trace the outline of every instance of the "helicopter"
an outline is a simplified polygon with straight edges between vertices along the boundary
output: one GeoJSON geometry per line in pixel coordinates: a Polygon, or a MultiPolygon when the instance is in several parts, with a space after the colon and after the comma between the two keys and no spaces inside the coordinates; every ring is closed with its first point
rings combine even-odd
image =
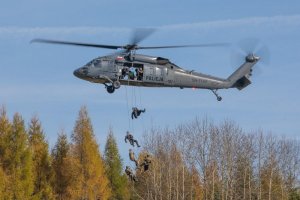
{"type": "Polygon", "coordinates": [[[153,31],[144,29],[141,31],[136,31],[131,42],[126,45],[115,45],[97,44],[63,41],[44,39],[35,39],[30,42],[33,42],[79,46],[112,49],[117,50],[122,49],[115,53],[98,57],[92,60],[85,65],[75,70],[73,73],[78,78],[94,83],[99,83],[104,85],[108,93],[113,93],[123,85],[130,86],[155,87],[173,87],[182,89],[185,88],[198,88],[211,90],[219,102],[223,99],[216,91],[222,89],[236,88],[241,90],[248,86],[251,82],[250,78],[252,74],[252,67],[261,59],[252,52],[247,53],[244,58],[244,63],[227,78],[221,78],[197,72],[193,70],[187,70],[180,67],[173,63],[169,59],[161,57],[138,54],[135,52],[139,50],[173,48],[200,47],[211,47],[228,46],[228,43],[217,43],[193,45],[158,46],[140,46],[137,44],[150,35],[153,31]]]}

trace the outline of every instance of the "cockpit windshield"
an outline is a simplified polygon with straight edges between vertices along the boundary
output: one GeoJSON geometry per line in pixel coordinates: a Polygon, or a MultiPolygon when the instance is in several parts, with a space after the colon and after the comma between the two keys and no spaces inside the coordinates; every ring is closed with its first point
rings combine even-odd
{"type": "Polygon", "coordinates": [[[87,62],[87,66],[96,67],[101,67],[101,59],[95,59],[93,60],[88,63],[87,62]]]}
{"type": "Polygon", "coordinates": [[[93,63],[95,67],[101,66],[101,60],[99,59],[95,59],[93,63]]]}
{"type": "Polygon", "coordinates": [[[113,60],[104,58],[103,57],[101,58],[97,58],[91,61],[86,65],[88,66],[98,68],[105,69],[112,66],[113,64],[113,60]]]}

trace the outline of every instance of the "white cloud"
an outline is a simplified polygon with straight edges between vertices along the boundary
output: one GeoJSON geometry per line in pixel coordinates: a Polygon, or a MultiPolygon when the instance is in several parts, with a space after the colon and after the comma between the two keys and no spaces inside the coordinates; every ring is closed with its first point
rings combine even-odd
{"type": "Polygon", "coordinates": [[[36,27],[32,28],[22,27],[0,27],[0,37],[10,37],[19,36],[28,37],[45,36],[49,36],[58,35],[62,36],[67,35],[75,35],[73,34],[80,35],[108,35],[108,34],[112,36],[126,33],[130,33],[130,29],[120,28],[114,28],[92,27],[36,27]]]}
{"type": "Polygon", "coordinates": [[[239,19],[233,19],[221,20],[205,22],[194,23],[184,24],[169,25],[161,27],[161,28],[166,29],[197,29],[201,28],[206,29],[212,29],[225,28],[241,26],[246,26],[269,25],[273,26],[276,25],[286,25],[291,26],[300,25],[300,15],[292,15],[288,16],[283,16],[261,17],[255,17],[239,19]]]}
{"type": "MultiPolygon", "coordinates": [[[[260,17],[254,17],[239,19],[230,19],[213,21],[193,23],[168,25],[156,27],[153,27],[162,30],[192,30],[203,29],[207,30],[227,28],[233,27],[246,26],[269,26],[274,27],[287,26],[294,27],[300,24],[300,15],[290,15],[288,16],[282,16],[260,17]]],[[[23,36],[31,36],[43,35],[41,36],[50,35],[69,35],[73,34],[84,35],[105,35],[109,34],[111,36],[123,34],[129,34],[132,30],[128,28],[104,27],[90,27],[86,26],[84,27],[21,27],[0,27],[0,37],[23,36]]]]}

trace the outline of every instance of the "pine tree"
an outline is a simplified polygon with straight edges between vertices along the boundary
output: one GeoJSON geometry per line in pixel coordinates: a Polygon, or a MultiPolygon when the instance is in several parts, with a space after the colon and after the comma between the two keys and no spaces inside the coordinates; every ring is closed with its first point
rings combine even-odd
{"type": "Polygon", "coordinates": [[[66,134],[62,132],[59,134],[57,142],[54,147],[52,151],[52,165],[54,173],[53,184],[53,188],[56,195],[57,199],[77,199],[80,189],[78,184],[82,178],[81,172],[79,166],[79,162],[70,155],[70,145],[67,138],[66,134]]]}
{"type": "Polygon", "coordinates": [[[8,118],[6,114],[6,110],[3,106],[0,110],[0,164],[4,166],[2,167],[5,167],[5,162],[7,159],[7,155],[9,140],[9,135],[11,131],[11,123],[10,123],[8,118]]]}
{"type": "Polygon", "coordinates": [[[25,200],[30,198],[33,191],[32,166],[32,156],[28,144],[28,136],[25,130],[24,122],[22,118],[19,114],[15,114],[13,120],[12,129],[9,134],[9,140],[7,152],[7,158],[8,158],[5,162],[9,177],[10,177],[9,186],[10,191],[8,193],[10,194],[9,199],[21,199],[25,200]]]}
{"type": "Polygon", "coordinates": [[[89,116],[86,107],[82,107],[79,113],[79,116],[76,122],[72,136],[73,146],[72,152],[74,157],[79,161],[80,165],[80,170],[83,175],[83,180],[79,184],[83,190],[80,194],[81,198],[86,199],[95,199],[99,198],[104,200],[109,198],[111,194],[110,193],[109,181],[108,180],[105,173],[105,169],[103,161],[99,151],[99,148],[94,135],[93,130],[89,116]]]}
{"type": "Polygon", "coordinates": [[[8,136],[11,129],[11,125],[6,115],[6,111],[4,107],[3,106],[0,110],[0,199],[3,200],[8,198],[9,197],[8,186],[8,177],[4,169],[4,161],[6,161],[5,157],[7,156],[7,153],[6,153],[8,145],[8,136]]]}
{"type": "Polygon", "coordinates": [[[129,195],[128,186],[126,175],[122,172],[122,161],[120,157],[117,145],[112,131],[110,128],[106,143],[105,150],[105,155],[106,173],[108,177],[112,191],[112,195],[111,199],[120,199],[118,200],[126,199],[130,199],[129,195]]]}
{"type": "Polygon", "coordinates": [[[5,198],[5,192],[7,181],[7,177],[1,165],[0,168],[0,199],[2,200],[2,199],[4,200],[5,198]]]}
{"type": "Polygon", "coordinates": [[[58,198],[58,199],[62,199],[67,196],[67,194],[68,180],[64,173],[62,173],[64,165],[65,158],[66,158],[69,151],[69,145],[68,143],[66,134],[62,133],[58,136],[58,137],[57,141],[54,148],[53,148],[51,156],[52,156],[52,165],[54,173],[53,186],[54,191],[58,198]]]}
{"type": "Polygon", "coordinates": [[[52,177],[52,171],[49,153],[48,152],[48,144],[45,140],[45,137],[42,129],[41,124],[35,116],[31,121],[29,128],[29,141],[33,156],[33,168],[34,182],[34,186],[33,199],[54,199],[50,182],[52,177]]]}

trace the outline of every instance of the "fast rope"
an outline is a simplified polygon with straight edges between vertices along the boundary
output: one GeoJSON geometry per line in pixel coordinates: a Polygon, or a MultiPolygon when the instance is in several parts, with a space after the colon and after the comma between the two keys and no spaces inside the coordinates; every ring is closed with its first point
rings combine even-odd
{"type": "MultiPolygon", "coordinates": [[[[136,103],[135,92],[135,88],[136,87],[132,86],[132,108],[135,107],[136,107],[136,103]]],[[[132,121],[132,132],[134,133],[135,132],[133,123],[133,119],[132,121]]]]}
{"type": "MultiPolygon", "coordinates": [[[[129,79],[128,82],[128,86],[125,87],[126,95],[127,109],[127,115],[131,116],[130,115],[129,106],[128,97],[127,88],[129,85],[129,79]]],[[[131,124],[130,117],[128,117],[128,124],[129,128],[128,126],[129,130],[127,131],[131,131],[131,124]]]]}
{"type": "MultiPolygon", "coordinates": [[[[146,108],[142,107],[143,106],[142,103],[142,91],[140,87],[138,87],[139,102],[139,108],[142,109],[142,108],[144,109],[146,108]]],[[[141,119],[142,123],[142,128],[144,132],[145,130],[145,121],[143,116],[141,119]]]]}

